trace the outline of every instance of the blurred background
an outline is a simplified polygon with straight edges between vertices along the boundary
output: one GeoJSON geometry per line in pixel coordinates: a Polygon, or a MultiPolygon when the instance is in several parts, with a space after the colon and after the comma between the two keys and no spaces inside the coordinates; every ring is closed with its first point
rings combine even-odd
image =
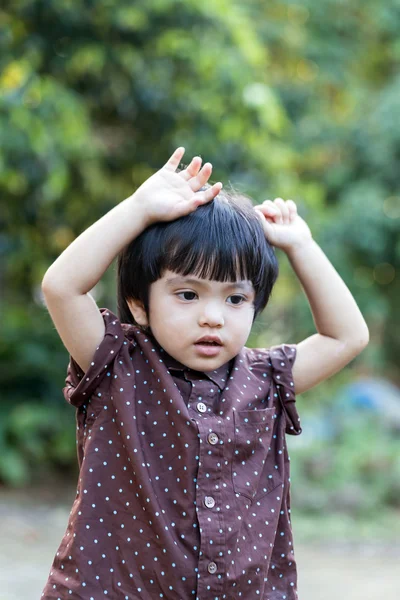
{"type": "MultiPolygon", "coordinates": [[[[4,0],[0,9],[0,309],[0,513],[2,524],[0,562],[0,599],[38,599],[66,525],[77,482],[74,410],[62,397],[68,357],[42,301],[41,280],[48,267],[76,236],[132,192],[165,161],[177,146],[186,146],[185,161],[198,154],[214,165],[213,179],[251,196],[255,203],[279,196],[293,199],[316,239],[352,292],[368,324],[371,338],[369,346],[342,372],[296,399],[304,430],[300,437],[288,437],[292,474],[292,517],[299,572],[299,598],[309,600],[398,598],[400,545],[400,92],[400,0],[201,0],[4,0]]],[[[281,272],[268,307],[255,324],[247,346],[264,347],[280,343],[297,343],[316,332],[307,300],[284,254],[278,250],[281,272]]],[[[99,306],[116,311],[115,263],[92,292],[99,306]]]]}

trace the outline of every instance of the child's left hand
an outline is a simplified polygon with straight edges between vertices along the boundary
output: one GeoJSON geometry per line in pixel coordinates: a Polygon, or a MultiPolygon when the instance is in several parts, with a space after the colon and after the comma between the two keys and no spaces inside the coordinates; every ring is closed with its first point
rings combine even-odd
{"type": "Polygon", "coordinates": [[[281,198],[276,198],[273,202],[270,200],[266,200],[260,205],[255,206],[254,209],[258,215],[262,224],[265,235],[269,243],[285,251],[290,250],[292,247],[312,239],[312,234],[307,224],[297,213],[297,207],[294,201],[290,200],[285,201],[281,198]]]}

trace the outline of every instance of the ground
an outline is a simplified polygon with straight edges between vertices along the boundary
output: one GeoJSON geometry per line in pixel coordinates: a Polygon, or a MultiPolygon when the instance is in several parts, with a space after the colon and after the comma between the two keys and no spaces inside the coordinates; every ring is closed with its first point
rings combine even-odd
{"type": "MultiPolygon", "coordinates": [[[[39,600],[55,553],[65,530],[74,492],[70,486],[64,490],[57,485],[52,491],[44,489],[21,492],[3,490],[0,494],[0,517],[2,525],[0,535],[0,600],[39,600]]],[[[399,581],[400,545],[390,542],[364,541],[359,544],[339,542],[331,543],[326,539],[311,543],[295,537],[295,546],[298,568],[299,600],[336,600],[340,598],[347,600],[399,600],[399,581]]]]}

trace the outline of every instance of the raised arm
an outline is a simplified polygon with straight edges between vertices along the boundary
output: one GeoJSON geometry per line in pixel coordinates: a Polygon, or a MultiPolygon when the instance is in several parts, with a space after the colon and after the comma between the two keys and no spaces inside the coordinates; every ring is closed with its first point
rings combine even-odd
{"type": "Polygon", "coordinates": [[[285,251],[292,267],[298,277],[309,302],[317,332],[297,345],[297,354],[293,369],[294,386],[297,394],[304,392],[339,371],[362,351],[369,342],[369,333],[367,325],[351,293],[331,263],[313,238],[307,224],[297,213],[297,207],[293,201],[277,198],[274,202],[266,201],[255,209],[263,215],[262,221],[267,238],[271,243],[285,251]]]}
{"type": "Polygon", "coordinates": [[[203,192],[197,192],[209,179],[212,169],[211,163],[207,163],[201,168],[201,158],[195,157],[186,169],[177,174],[176,170],[184,154],[184,148],[178,148],[164,166],[151,177],[131,196],[116,206],[74,240],[47,270],[42,282],[42,289],[48,310],[56,328],[67,350],[83,370],[87,371],[96,349],[104,337],[104,323],[98,307],[89,292],[97,283],[119,252],[148,226],[157,221],[167,221],[176,219],[195,210],[199,205],[209,201],[219,193],[222,184],[218,183],[203,192]]]}
{"type": "Polygon", "coordinates": [[[75,239],[48,269],[42,281],[42,289],[47,308],[60,337],[68,351],[85,373],[96,350],[102,340],[105,332],[104,322],[96,303],[89,291],[94,287],[113,260],[123,247],[143,231],[146,225],[143,211],[138,206],[135,212],[132,199],[127,199],[115,207],[75,239]]]}

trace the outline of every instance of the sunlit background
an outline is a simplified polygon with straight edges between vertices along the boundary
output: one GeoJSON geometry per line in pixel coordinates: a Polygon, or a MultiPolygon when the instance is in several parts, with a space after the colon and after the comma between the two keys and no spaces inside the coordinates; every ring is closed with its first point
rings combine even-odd
{"type": "MultiPolygon", "coordinates": [[[[200,0],[5,0],[0,9],[0,251],[1,317],[0,490],[1,532],[0,600],[38,599],[65,528],[77,481],[74,410],[62,397],[68,357],[43,304],[40,281],[48,267],[77,235],[132,192],[163,163],[177,146],[186,146],[186,160],[198,154],[214,165],[213,178],[253,197],[255,204],[276,197],[293,198],[317,241],[350,288],[368,324],[371,338],[368,348],[342,372],[297,399],[304,433],[288,440],[291,457],[293,530],[299,570],[299,596],[301,600],[398,598],[400,545],[400,144],[400,8],[399,0],[200,0]]],[[[295,344],[316,331],[307,300],[283,252],[277,250],[282,271],[269,305],[255,324],[247,346],[264,347],[285,342],[295,344]]],[[[92,292],[99,306],[116,311],[115,264],[92,292]]]]}

